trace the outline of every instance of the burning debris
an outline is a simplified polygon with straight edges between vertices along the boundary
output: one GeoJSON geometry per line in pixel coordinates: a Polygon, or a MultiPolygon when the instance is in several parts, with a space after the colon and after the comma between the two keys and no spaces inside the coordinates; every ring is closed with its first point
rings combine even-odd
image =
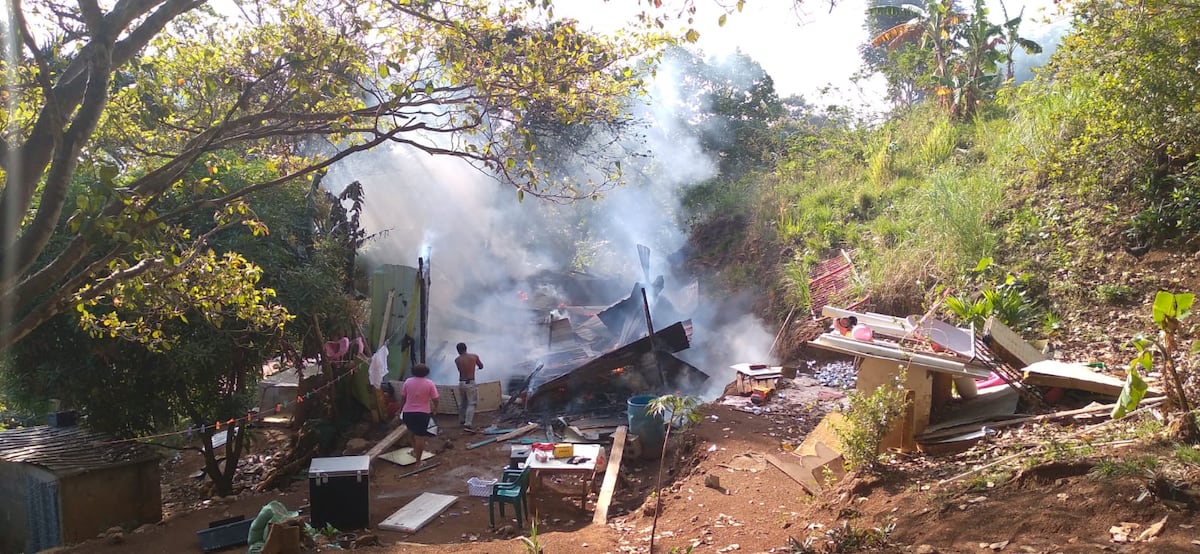
{"type": "Polygon", "coordinates": [[[690,392],[700,390],[709,375],[674,355],[691,346],[692,325],[683,310],[694,309],[697,286],[693,282],[670,295],[664,278],[660,276],[648,284],[636,283],[627,297],[606,307],[573,306],[569,301],[558,301],[545,315],[549,346],[547,354],[522,364],[521,369],[529,375],[522,390],[509,390],[511,396],[524,396],[523,411],[545,415],[594,413],[611,413],[623,410],[627,399],[633,395],[651,393],[690,392]],[[654,321],[671,321],[669,325],[656,330],[654,321]]]}

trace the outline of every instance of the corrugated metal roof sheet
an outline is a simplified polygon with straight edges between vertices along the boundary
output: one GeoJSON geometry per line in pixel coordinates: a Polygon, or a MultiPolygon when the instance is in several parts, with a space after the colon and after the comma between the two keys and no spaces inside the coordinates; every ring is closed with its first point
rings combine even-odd
{"type": "Polygon", "coordinates": [[[152,449],[134,442],[115,442],[112,436],[89,431],[78,426],[63,427],[37,426],[23,429],[0,431],[0,461],[35,464],[63,476],[114,466],[144,461],[156,457],[152,449]]]}

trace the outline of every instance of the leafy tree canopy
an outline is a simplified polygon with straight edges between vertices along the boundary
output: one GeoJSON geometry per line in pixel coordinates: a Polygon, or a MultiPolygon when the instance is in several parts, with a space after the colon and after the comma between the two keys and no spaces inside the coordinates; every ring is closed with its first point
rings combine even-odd
{"type": "Polygon", "coordinates": [[[0,62],[9,109],[2,114],[0,218],[0,348],[6,348],[55,315],[74,308],[92,331],[164,345],[164,325],[197,306],[203,315],[233,307],[237,318],[263,328],[281,324],[282,312],[269,308],[257,269],[232,254],[219,255],[207,246],[214,234],[241,224],[261,235],[269,232],[243,201],[251,193],[311,175],[356,152],[391,143],[467,160],[515,189],[517,194],[569,199],[595,196],[619,180],[616,159],[588,155],[598,179],[586,184],[564,182],[539,165],[538,141],[548,134],[577,126],[621,124],[624,101],[643,89],[637,62],[652,58],[663,36],[635,29],[610,38],[583,31],[575,21],[555,19],[549,2],[467,0],[277,1],[235,3],[235,13],[218,12],[199,0],[158,0],[68,4],[41,0],[14,5],[12,24],[4,28],[5,43],[18,47],[0,62]],[[228,155],[262,161],[264,172],[242,186],[230,186],[228,155]],[[217,225],[202,233],[192,231],[189,218],[211,218],[217,225]],[[120,305],[141,316],[131,319],[98,307],[120,305]]]}
{"type": "MultiPolygon", "coordinates": [[[[123,436],[141,436],[191,426],[195,435],[206,439],[214,433],[213,424],[248,412],[265,362],[276,357],[298,363],[301,356],[314,356],[318,347],[311,326],[318,321],[328,330],[353,330],[359,310],[344,288],[350,277],[347,261],[359,246],[353,233],[357,187],[347,187],[347,198],[337,198],[300,180],[248,195],[247,209],[256,215],[256,223],[274,229],[270,236],[255,235],[254,228],[234,227],[209,235],[210,259],[230,260],[226,268],[251,273],[262,297],[255,303],[288,323],[284,326],[262,326],[238,313],[238,307],[218,307],[202,302],[190,307],[174,307],[180,317],[163,320],[160,333],[169,337],[170,350],[150,349],[133,341],[115,340],[105,333],[88,334],[79,323],[88,313],[65,312],[54,317],[9,349],[11,356],[3,379],[8,396],[33,409],[51,397],[83,412],[90,427],[123,436]],[[340,203],[353,201],[349,214],[340,203]]],[[[207,439],[201,441],[207,472],[223,495],[231,493],[234,464],[217,465],[218,452],[207,439]]],[[[231,160],[227,182],[234,187],[268,174],[264,162],[231,160]]],[[[144,310],[134,313],[117,299],[137,296],[134,291],[97,302],[97,307],[124,321],[148,317],[144,310]]],[[[230,434],[222,455],[235,461],[245,445],[244,421],[225,426],[230,434]]],[[[204,235],[221,225],[196,216],[185,224],[188,231],[204,235]]]]}
{"type": "Polygon", "coordinates": [[[1200,137],[1200,90],[1196,68],[1200,66],[1200,39],[1194,31],[1200,23],[1200,10],[1195,6],[1159,0],[1134,5],[1106,0],[1080,2],[1075,8],[1075,33],[1066,37],[1041,78],[1030,84],[1021,101],[1031,108],[1046,105],[1061,107],[1052,122],[1057,140],[1036,151],[1050,154],[1037,160],[1051,168],[1047,173],[1076,180],[1083,191],[1097,192],[1118,206],[1130,198],[1141,209],[1128,230],[1129,245],[1140,247],[1151,242],[1194,242],[1200,230],[1200,137]]]}

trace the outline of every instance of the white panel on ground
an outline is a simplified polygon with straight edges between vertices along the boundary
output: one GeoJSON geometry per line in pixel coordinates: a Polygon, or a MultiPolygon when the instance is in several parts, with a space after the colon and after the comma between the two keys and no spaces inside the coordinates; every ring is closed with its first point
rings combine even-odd
{"type": "Polygon", "coordinates": [[[425,492],[396,512],[386,518],[377,526],[381,529],[407,533],[415,533],[444,511],[457,500],[456,496],[425,492]]]}

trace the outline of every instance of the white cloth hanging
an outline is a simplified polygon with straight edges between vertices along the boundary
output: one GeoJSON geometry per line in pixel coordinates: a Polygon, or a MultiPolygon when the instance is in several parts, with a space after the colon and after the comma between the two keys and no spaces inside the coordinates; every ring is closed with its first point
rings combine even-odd
{"type": "Polygon", "coordinates": [[[369,370],[368,376],[370,385],[377,388],[381,387],[382,382],[388,371],[388,349],[386,345],[381,345],[380,347],[370,359],[369,370]]]}

